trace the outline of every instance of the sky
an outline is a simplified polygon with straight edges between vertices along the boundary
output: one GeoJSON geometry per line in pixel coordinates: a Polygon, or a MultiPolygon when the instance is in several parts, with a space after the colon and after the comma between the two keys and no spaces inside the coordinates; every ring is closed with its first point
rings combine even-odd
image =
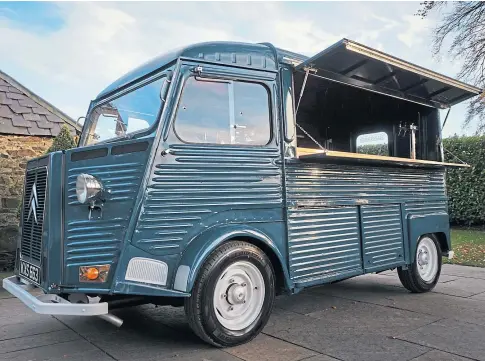
{"type": "MultiPolygon", "coordinates": [[[[270,42],[279,47],[311,56],[345,37],[454,78],[459,71],[460,63],[443,56],[439,61],[431,56],[431,34],[436,22],[435,16],[425,19],[413,15],[420,8],[418,2],[198,2],[0,2],[0,69],[75,119],[85,115],[90,102],[109,84],[133,68],[160,54],[181,46],[203,41],[224,40],[255,42],[270,42]]],[[[444,136],[473,133],[473,126],[464,129],[462,124],[466,108],[464,104],[453,107],[443,132],[444,136]]]]}

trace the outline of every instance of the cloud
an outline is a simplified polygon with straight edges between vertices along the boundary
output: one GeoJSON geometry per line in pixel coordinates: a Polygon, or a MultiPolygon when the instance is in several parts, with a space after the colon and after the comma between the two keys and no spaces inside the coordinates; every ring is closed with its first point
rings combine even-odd
{"type": "MultiPolygon", "coordinates": [[[[5,4],[0,7],[0,47],[3,51],[0,60],[0,68],[74,118],[85,115],[90,100],[109,84],[133,68],[162,53],[181,46],[203,41],[226,40],[257,42],[268,41],[279,47],[309,55],[313,55],[344,37],[358,41],[418,64],[430,67],[434,65],[425,46],[426,28],[432,20],[422,20],[412,15],[415,11],[416,5],[412,3],[332,2],[325,3],[257,2],[63,2],[48,5],[55,8],[55,16],[61,19],[61,25],[48,31],[40,31],[19,22],[19,14],[26,14],[29,3],[15,17],[5,4]]],[[[455,75],[450,63],[442,62],[442,71],[450,75],[455,75]]],[[[35,18],[36,9],[28,18],[35,18]]]]}
{"type": "Polygon", "coordinates": [[[418,17],[411,15],[407,15],[402,17],[404,22],[407,27],[404,32],[399,33],[397,36],[398,39],[410,48],[419,44],[423,42],[424,36],[429,30],[429,23],[428,19],[422,19],[418,17]]]}

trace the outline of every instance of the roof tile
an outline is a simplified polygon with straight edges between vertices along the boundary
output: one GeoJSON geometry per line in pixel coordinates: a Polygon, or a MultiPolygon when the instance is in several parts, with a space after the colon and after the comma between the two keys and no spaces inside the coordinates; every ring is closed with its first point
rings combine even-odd
{"type": "Polygon", "coordinates": [[[50,133],[49,129],[43,129],[38,127],[36,122],[32,122],[33,126],[29,128],[28,127],[28,132],[32,135],[38,135],[43,136],[41,135],[47,136],[51,136],[51,131],[50,133]]]}
{"type": "Polygon", "coordinates": [[[60,123],[64,123],[64,121],[62,119],[55,115],[51,114],[47,115],[46,116],[47,120],[51,121],[49,122],[60,123]]]}
{"type": "Polygon", "coordinates": [[[13,120],[1,117],[0,118],[0,133],[10,134],[21,135],[29,135],[29,133],[25,127],[19,127],[13,126],[12,121],[13,120]]]}
{"type": "Polygon", "coordinates": [[[26,99],[19,99],[19,103],[21,106],[28,107],[38,107],[39,105],[34,101],[26,97],[24,98],[26,99]]]}
{"type": "Polygon", "coordinates": [[[24,107],[20,106],[18,100],[12,100],[12,104],[9,105],[10,109],[15,113],[20,114],[27,113],[31,113],[32,111],[32,109],[27,107],[24,107]]]}
{"type": "Polygon", "coordinates": [[[72,133],[76,134],[74,121],[52,105],[41,98],[0,70],[0,133],[5,134],[17,134],[47,136],[58,135],[62,125],[66,124],[72,133]]]}
{"type": "Polygon", "coordinates": [[[12,104],[12,100],[11,99],[7,97],[5,93],[0,91],[0,104],[9,105],[7,104],[12,104]]]}
{"type": "Polygon", "coordinates": [[[47,129],[52,129],[55,123],[52,123],[46,120],[44,116],[44,119],[42,119],[39,121],[37,121],[37,126],[40,128],[47,129]]]}
{"type": "Polygon", "coordinates": [[[0,105],[0,117],[9,118],[11,119],[12,118],[14,114],[9,107],[4,105],[0,105]]]}
{"type": "Polygon", "coordinates": [[[14,93],[10,91],[7,93],[7,97],[11,99],[15,99],[17,100],[22,99],[26,99],[26,96],[22,94],[18,93],[14,93]]]}
{"type": "Polygon", "coordinates": [[[22,93],[19,89],[15,88],[17,87],[9,86],[9,92],[16,93],[22,94],[20,93],[22,93]]]}
{"type": "Polygon", "coordinates": [[[50,114],[50,112],[44,108],[39,107],[36,107],[32,108],[33,112],[37,114],[41,114],[45,115],[50,114]]]}
{"type": "Polygon", "coordinates": [[[24,119],[28,121],[39,121],[41,120],[40,115],[32,113],[27,113],[23,114],[24,119]]]}
{"type": "Polygon", "coordinates": [[[57,123],[52,123],[53,127],[50,129],[52,136],[57,136],[59,133],[61,129],[61,125],[57,123]]]}
{"type": "Polygon", "coordinates": [[[14,115],[12,119],[12,123],[14,126],[21,127],[31,127],[33,126],[33,122],[25,120],[23,116],[19,115],[14,115]]]}

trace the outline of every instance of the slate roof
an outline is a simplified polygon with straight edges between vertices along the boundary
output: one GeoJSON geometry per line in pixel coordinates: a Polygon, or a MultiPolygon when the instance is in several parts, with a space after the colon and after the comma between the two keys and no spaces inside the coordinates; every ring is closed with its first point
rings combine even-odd
{"type": "Polygon", "coordinates": [[[74,120],[48,102],[41,98],[5,73],[0,70],[0,134],[44,136],[52,137],[58,134],[63,124],[65,124],[70,128],[72,135],[79,134],[81,130],[81,126],[75,124],[74,120]]]}

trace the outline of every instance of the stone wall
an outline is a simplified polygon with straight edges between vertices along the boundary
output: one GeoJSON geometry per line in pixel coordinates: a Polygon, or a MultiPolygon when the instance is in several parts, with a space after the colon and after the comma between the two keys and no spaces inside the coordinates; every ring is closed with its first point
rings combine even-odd
{"type": "Polygon", "coordinates": [[[0,271],[2,267],[2,253],[15,251],[15,249],[18,227],[17,209],[22,197],[23,185],[26,162],[30,159],[36,157],[45,153],[52,143],[53,138],[29,136],[17,136],[0,134],[0,271]]]}

